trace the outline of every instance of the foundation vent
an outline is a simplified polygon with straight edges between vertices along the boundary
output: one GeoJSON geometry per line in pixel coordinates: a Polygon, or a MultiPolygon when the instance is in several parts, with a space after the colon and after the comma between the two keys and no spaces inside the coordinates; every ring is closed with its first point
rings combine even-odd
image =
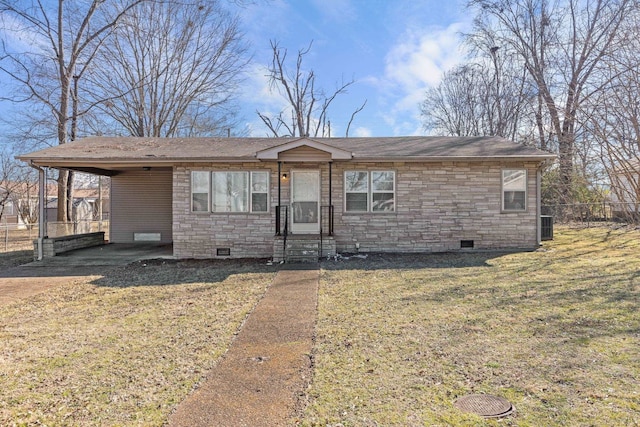
{"type": "Polygon", "coordinates": [[[460,248],[464,249],[465,248],[474,248],[474,240],[461,240],[460,243],[460,248]]]}

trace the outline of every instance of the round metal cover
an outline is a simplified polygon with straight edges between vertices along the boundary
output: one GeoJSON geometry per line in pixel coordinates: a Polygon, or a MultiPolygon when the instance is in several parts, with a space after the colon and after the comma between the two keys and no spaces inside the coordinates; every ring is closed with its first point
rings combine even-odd
{"type": "Polygon", "coordinates": [[[486,418],[495,418],[504,417],[511,414],[514,410],[514,408],[510,402],[501,397],[491,395],[479,394],[463,396],[455,401],[454,406],[464,412],[469,412],[477,414],[486,418]]]}

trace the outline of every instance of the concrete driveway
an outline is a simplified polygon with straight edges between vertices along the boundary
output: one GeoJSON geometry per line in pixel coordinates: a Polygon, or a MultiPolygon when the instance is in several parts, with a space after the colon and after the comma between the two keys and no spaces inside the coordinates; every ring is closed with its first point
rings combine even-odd
{"type": "Polygon", "coordinates": [[[172,245],[168,244],[146,243],[127,244],[123,243],[113,243],[109,244],[76,250],[64,253],[54,257],[46,258],[41,261],[36,261],[24,265],[21,267],[36,268],[46,267],[45,268],[62,266],[67,267],[108,266],[119,266],[146,259],[169,258],[173,258],[172,245]]]}
{"type": "Polygon", "coordinates": [[[53,257],[0,271],[0,305],[8,304],[44,291],[54,286],[68,283],[79,280],[84,280],[88,277],[97,277],[104,276],[109,270],[135,262],[147,259],[172,258],[172,244],[108,244],[101,246],[76,250],[53,257]]]}

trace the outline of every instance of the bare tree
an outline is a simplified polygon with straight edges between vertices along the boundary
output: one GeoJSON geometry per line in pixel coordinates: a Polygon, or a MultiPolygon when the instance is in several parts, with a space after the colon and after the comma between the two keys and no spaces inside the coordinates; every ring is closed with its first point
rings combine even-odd
{"type": "Polygon", "coordinates": [[[0,151],[0,221],[6,212],[8,207],[14,206],[13,200],[14,200],[17,184],[15,177],[15,172],[16,166],[15,162],[5,150],[0,151]]]}
{"type": "Polygon", "coordinates": [[[105,43],[106,47],[98,57],[98,65],[92,69],[90,75],[92,94],[99,104],[99,123],[112,121],[127,135],[164,137],[220,134],[235,126],[231,100],[248,60],[237,18],[225,11],[219,2],[214,0],[203,3],[151,2],[139,5],[120,21],[111,38],[105,43]]]}
{"type": "Polygon", "coordinates": [[[25,165],[18,162],[8,150],[0,151],[0,221],[5,214],[7,207],[12,206],[12,215],[17,215],[26,224],[30,227],[37,222],[38,216],[38,178],[35,170],[25,165]]]}
{"type": "Polygon", "coordinates": [[[637,66],[640,62],[640,15],[629,16],[629,21],[626,26],[627,35],[624,45],[615,51],[607,54],[601,70],[605,84],[602,91],[582,105],[582,114],[588,118],[586,125],[589,135],[598,145],[599,150],[593,150],[601,165],[608,175],[613,199],[619,203],[619,211],[627,215],[629,219],[640,220],[640,70],[637,66]]]}
{"type": "Polygon", "coordinates": [[[532,135],[531,120],[533,116],[531,108],[532,99],[526,89],[528,84],[521,76],[514,75],[504,70],[504,64],[498,62],[498,47],[491,47],[492,62],[478,62],[461,65],[445,73],[439,85],[428,90],[421,105],[421,113],[425,129],[448,135],[465,136],[495,135],[516,140],[531,140],[532,135]]]}
{"type": "Polygon", "coordinates": [[[39,209],[38,190],[39,186],[38,177],[36,171],[30,167],[20,166],[16,175],[16,179],[19,185],[20,190],[14,199],[15,205],[17,208],[17,213],[22,221],[30,230],[37,223],[39,215],[39,209]]]}
{"type": "MultiPolygon", "coordinates": [[[[316,76],[314,70],[306,71],[303,68],[304,57],[311,51],[312,43],[306,48],[298,51],[294,70],[290,71],[287,64],[287,50],[280,47],[276,41],[271,41],[272,61],[268,75],[271,89],[276,91],[286,99],[288,109],[280,112],[274,118],[257,111],[258,115],[274,137],[285,136],[315,136],[330,136],[329,107],[338,95],[347,93],[347,89],[356,81],[341,82],[335,91],[327,95],[322,89],[316,87],[316,76]]],[[[351,115],[347,132],[356,114],[364,108],[366,101],[351,115]]]]}
{"type": "MultiPolygon", "coordinates": [[[[3,19],[2,24],[5,37],[2,44],[0,70],[20,86],[21,93],[9,99],[18,102],[31,102],[43,105],[55,119],[57,144],[64,144],[70,140],[72,123],[81,112],[72,106],[73,86],[89,66],[101,45],[125,14],[145,0],[131,0],[121,3],[115,1],[93,0],[86,2],[71,2],[60,0],[53,2],[0,0],[0,9],[3,19]],[[27,52],[18,46],[19,39],[29,44],[27,52]],[[10,35],[14,43],[9,42],[10,35]]],[[[70,194],[72,186],[68,171],[59,171],[58,221],[70,221],[70,194]]]]}
{"type": "Polygon", "coordinates": [[[470,0],[469,5],[478,11],[473,37],[491,40],[501,47],[518,55],[525,69],[535,84],[537,92],[548,114],[551,128],[557,141],[559,160],[559,191],[564,202],[570,202],[574,165],[574,160],[579,107],[585,100],[599,90],[599,82],[594,81],[594,72],[607,52],[617,46],[620,40],[619,30],[626,16],[636,6],[633,0],[565,0],[559,1],[537,0],[470,0]]]}

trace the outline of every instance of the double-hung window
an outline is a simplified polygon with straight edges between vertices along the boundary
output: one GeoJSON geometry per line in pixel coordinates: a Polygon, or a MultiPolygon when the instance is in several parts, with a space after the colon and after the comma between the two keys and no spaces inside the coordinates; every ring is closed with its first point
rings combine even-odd
{"type": "Polygon", "coordinates": [[[251,184],[250,190],[251,198],[251,212],[268,212],[268,192],[269,184],[268,186],[269,177],[267,172],[251,172],[251,178],[250,176],[251,184]]]}
{"type": "Polygon", "coordinates": [[[192,212],[205,212],[209,211],[210,174],[211,172],[203,171],[192,171],[191,178],[192,212]]]}
{"type": "Polygon", "coordinates": [[[193,171],[191,187],[192,195],[192,211],[197,212],[201,211],[222,212],[268,212],[268,205],[269,173],[265,171],[225,171],[215,172],[193,171]]]}
{"type": "Polygon", "coordinates": [[[527,176],[526,170],[521,169],[502,170],[502,211],[526,211],[526,198],[527,176]]]}
{"type": "Polygon", "coordinates": [[[345,171],[345,212],[389,212],[395,211],[395,171],[345,171]]]}

